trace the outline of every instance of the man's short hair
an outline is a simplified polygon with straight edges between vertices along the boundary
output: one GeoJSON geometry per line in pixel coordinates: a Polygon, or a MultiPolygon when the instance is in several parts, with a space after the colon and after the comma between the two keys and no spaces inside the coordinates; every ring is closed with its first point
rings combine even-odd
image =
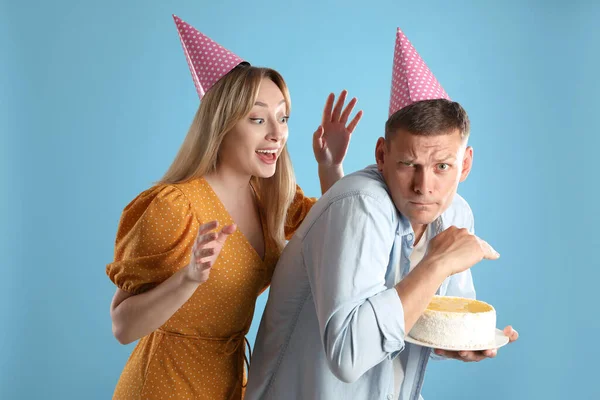
{"type": "Polygon", "coordinates": [[[470,122],[467,113],[459,103],[444,99],[436,99],[432,100],[425,100],[416,102],[401,109],[394,113],[387,121],[385,127],[385,137],[386,141],[390,140],[397,131],[403,130],[416,135],[433,136],[452,133],[458,130],[461,136],[465,141],[468,137],[470,132],[470,122]]]}

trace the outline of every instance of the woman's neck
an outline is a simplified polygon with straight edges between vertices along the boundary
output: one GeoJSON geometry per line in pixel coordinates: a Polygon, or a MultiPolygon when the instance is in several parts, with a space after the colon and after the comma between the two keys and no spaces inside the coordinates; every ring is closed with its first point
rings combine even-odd
{"type": "Polygon", "coordinates": [[[225,194],[230,198],[242,198],[247,195],[250,183],[251,176],[243,174],[223,166],[205,175],[206,180],[217,193],[225,194]]]}

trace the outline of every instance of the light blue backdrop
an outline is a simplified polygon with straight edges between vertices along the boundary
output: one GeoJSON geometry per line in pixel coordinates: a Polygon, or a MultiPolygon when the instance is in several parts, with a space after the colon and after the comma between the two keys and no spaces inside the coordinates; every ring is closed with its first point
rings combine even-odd
{"type": "MultiPolygon", "coordinates": [[[[598,128],[600,55],[600,5],[591,1],[343,1],[101,1],[4,1],[0,2],[0,175],[2,191],[0,198],[0,399],[108,399],[133,346],[122,346],[112,337],[109,306],[115,288],[105,274],[105,264],[111,261],[117,223],[124,205],[163,174],[179,147],[199,103],[171,16],[173,12],[254,64],[277,68],[289,83],[293,101],[289,145],[299,182],[309,196],[320,194],[310,142],[327,93],[347,88],[366,113],[355,133],[344,167],[348,173],[373,162],[373,150],[387,115],[395,28],[400,25],[450,95],[465,106],[471,115],[475,165],[472,174],[459,190],[475,210],[477,233],[501,251],[502,259],[472,268],[479,296],[497,307],[499,326],[514,324],[522,339],[501,351],[497,359],[475,364],[452,362],[430,364],[423,392],[426,399],[600,399],[597,377],[598,297],[595,291],[600,280],[598,251],[598,128]]],[[[250,338],[253,343],[265,299],[261,296],[250,338]]]]}

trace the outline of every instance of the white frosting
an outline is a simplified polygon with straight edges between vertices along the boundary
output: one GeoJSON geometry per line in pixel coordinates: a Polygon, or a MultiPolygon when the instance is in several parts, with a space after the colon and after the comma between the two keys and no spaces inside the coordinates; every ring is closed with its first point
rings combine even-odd
{"type": "Polygon", "coordinates": [[[496,314],[495,310],[492,306],[488,305],[491,309],[481,312],[440,311],[427,309],[425,311],[410,331],[410,336],[417,340],[441,347],[452,349],[465,349],[492,346],[495,344],[496,318],[496,314]]]}

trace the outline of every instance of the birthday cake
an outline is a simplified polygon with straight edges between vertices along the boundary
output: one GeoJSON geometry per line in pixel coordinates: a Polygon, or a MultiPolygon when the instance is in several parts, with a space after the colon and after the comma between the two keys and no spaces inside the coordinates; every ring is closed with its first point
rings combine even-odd
{"type": "Polygon", "coordinates": [[[484,348],[493,346],[495,342],[496,326],[496,311],[492,306],[484,302],[472,299],[448,296],[435,296],[409,333],[412,338],[422,342],[428,343],[435,347],[454,349],[484,348]]]}

